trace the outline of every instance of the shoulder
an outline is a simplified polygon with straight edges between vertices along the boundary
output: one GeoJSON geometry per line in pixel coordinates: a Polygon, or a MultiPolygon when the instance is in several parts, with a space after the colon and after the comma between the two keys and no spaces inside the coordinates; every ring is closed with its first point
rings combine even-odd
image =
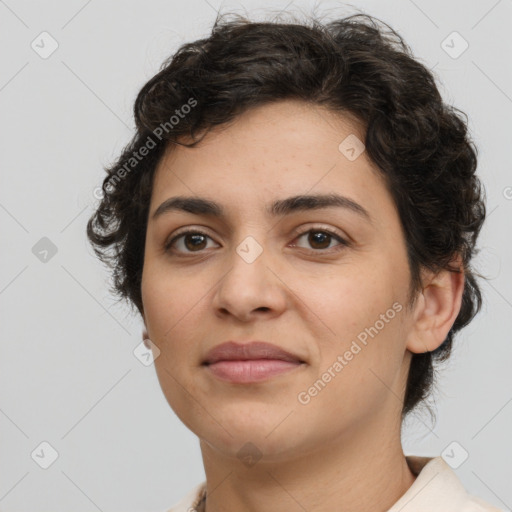
{"type": "Polygon", "coordinates": [[[468,498],[467,503],[467,512],[505,512],[505,509],[500,509],[484,501],[478,497],[468,494],[467,497],[468,498]]]}
{"type": "MultiPolygon", "coordinates": [[[[488,503],[476,496],[469,494],[451,467],[446,463],[442,457],[430,457],[406,456],[407,461],[412,471],[417,477],[413,484],[388,512],[504,512],[504,509],[500,509],[488,503]]],[[[191,490],[177,503],[165,512],[199,512],[198,507],[206,488],[206,482],[202,482],[191,490]]]]}
{"type": "Polygon", "coordinates": [[[405,456],[411,470],[417,477],[413,484],[388,512],[499,512],[503,511],[475,496],[469,494],[454,471],[441,456],[433,457],[405,456]]]}
{"type": "Polygon", "coordinates": [[[194,487],[192,490],[191,490],[177,503],[165,512],[199,512],[197,507],[203,495],[204,491],[206,487],[206,481],[194,487]]]}

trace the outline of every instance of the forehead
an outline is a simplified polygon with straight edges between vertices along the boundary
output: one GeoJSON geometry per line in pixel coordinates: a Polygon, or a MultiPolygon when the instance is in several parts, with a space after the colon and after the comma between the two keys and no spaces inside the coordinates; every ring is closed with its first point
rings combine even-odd
{"type": "Polygon", "coordinates": [[[378,203],[392,211],[394,207],[380,171],[370,161],[364,150],[364,131],[354,119],[310,104],[294,101],[283,101],[251,109],[227,124],[214,127],[194,149],[171,143],[156,169],[150,212],[150,218],[162,202],[173,196],[197,196],[215,198],[217,202],[240,209],[249,208],[268,211],[270,203],[285,197],[315,194],[339,194],[352,199],[370,210],[378,203]],[[353,145],[355,151],[362,152],[356,159],[346,152],[348,143],[353,145]]]}

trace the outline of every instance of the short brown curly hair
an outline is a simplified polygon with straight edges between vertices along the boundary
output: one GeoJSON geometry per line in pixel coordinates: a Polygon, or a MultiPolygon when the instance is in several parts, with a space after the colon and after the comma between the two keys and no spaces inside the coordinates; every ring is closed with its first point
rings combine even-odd
{"type": "Polygon", "coordinates": [[[397,207],[405,236],[411,275],[411,306],[416,292],[421,289],[420,269],[460,271],[449,266],[453,256],[460,255],[465,276],[461,309],[443,344],[435,351],[412,355],[402,414],[403,418],[431,394],[434,381],[434,362],[446,360],[450,354],[454,334],[469,323],[481,308],[482,299],[475,272],[470,266],[478,235],[486,215],[483,186],[476,175],[477,151],[468,135],[464,113],[443,102],[431,72],[415,58],[403,39],[388,25],[368,15],[357,14],[323,24],[313,17],[302,23],[253,22],[239,15],[230,20],[228,15],[218,15],[209,37],[183,45],[140,90],[133,107],[137,132],[117,160],[106,169],[101,202],[87,224],[87,235],[97,256],[112,269],[113,293],[126,300],[142,314],[141,283],[148,212],[155,170],[167,145],[179,143],[193,148],[211,128],[230,121],[252,107],[285,99],[297,99],[326,107],[343,115],[352,115],[364,125],[366,153],[380,170],[397,207]]]}

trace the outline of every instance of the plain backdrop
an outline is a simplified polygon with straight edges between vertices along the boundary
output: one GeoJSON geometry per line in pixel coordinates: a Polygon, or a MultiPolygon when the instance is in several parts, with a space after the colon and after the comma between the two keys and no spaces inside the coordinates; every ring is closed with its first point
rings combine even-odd
{"type": "MultiPolygon", "coordinates": [[[[218,9],[248,14],[254,19],[264,19],[270,11],[312,12],[313,2],[280,0],[270,2],[203,0],[174,1],[80,0],[36,2],[0,0],[0,125],[1,188],[0,193],[1,260],[0,271],[0,511],[7,512],[47,511],[164,512],[204,478],[198,440],[180,423],[163,396],[153,366],[145,366],[133,353],[141,341],[142,323],[108,293],[108,273],[97,260],[85,237],[85,225],[98,201],[93,192],[105,175],[102,168],[113,160],[135,132],[131,109],[137,92],[181,44],[208,35],[218,9]]],[[[440,373],[435,405],[437,422],[419,412],[406,423],[403,440],[406,454],[435,456],[454,449],[458,457],[467,452],[467,458],[455,471],[469,491],[505,510],[512,507],[511,471],[512,379],[512,276],[511,255],[512,181],[511,148],[512,94],[512,0],[452,1],[439,0],[342,2],[317,2],[317,10],[331,17],[352,14],[356,8],[389,22],[408,42],[419,59],[434,71],[445,99],[468,114],[472,136],[479,149],[479,172],[486,187],[489,218],[481,234],[476,267],[490,279],[481,283],[485,304],[475,321],[457,336],[453,356],[440,373]]]]}

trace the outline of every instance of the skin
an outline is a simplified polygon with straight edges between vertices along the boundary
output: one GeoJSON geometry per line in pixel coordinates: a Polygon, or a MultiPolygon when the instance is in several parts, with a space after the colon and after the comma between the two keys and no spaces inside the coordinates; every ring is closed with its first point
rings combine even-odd
{"type": "Polygon", "coordinates": [[[185,425],[199,437],[207,481],[207,511],[387,511],[406,491],[415,480],[406,462],[400,440],[401,412],[411,354],[436,349],[444,340],[460,309],[464,278],[462,273],[424,274],[424,286],[411,310],[406,308],[410,280],[405,241],[396,207],[377,170],[364,152],[352,162],[337,147],[351,133],[364,141],[364,133],[354,119],[299,101],[282,101],[249,110],[231,123],[212,130],[195,149],[172,145],[156,170],[148,224],[142,281],[143,317],[148,336],[161,352],[155,361],[158,378],[168,403],[185,425]],[[201,364],[209,349],[227,340],[271,342],[299,356],[305,363],[297,369],[256,384],[234,384],[218,380],[201,364]],[[294,195],[336,192],[352,199],[369,211],[371,222],[345,208],[331,208],[302,212],[276,218],[266,216],[265,204],[294,195]],[[346,365],[306,406],[298,401],[298,394],[308,390],[366,328],[373,326],[396,303],[404,306],[346,365]],[[164,200],[179,195],[202,196],[220,203],[228,211],[225,220],[182,212],[171,212],[153,220],[151,215],[164,200]],[[173,251],[165,252],[165,243],[181,227],[208,233],[198,249],[184,237],[177,241],[173,251]],[[264,250],[254,262],[248,264],[235,250],[247,236],[252,236],[264,250]],[[309,228],[318,232],[327,227],[352,244],[344,246],[333,236],[322,244],[307,236],[309,228]],[[248,442],[257,447],[258,463],[248,466],[236,454],[248,442]]]}

